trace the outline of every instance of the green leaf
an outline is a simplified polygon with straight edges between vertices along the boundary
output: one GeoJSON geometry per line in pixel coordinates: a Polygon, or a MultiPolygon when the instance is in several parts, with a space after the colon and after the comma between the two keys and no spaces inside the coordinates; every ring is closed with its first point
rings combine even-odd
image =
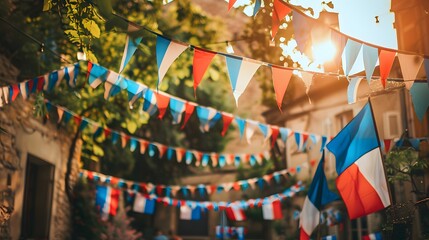
{"type": "Polygon", "coordinates": [[[127,130],[131,133],[135,133],[136,129],[137,131],[137,127],[138,127],[136,122],[132,121],[128,121],[127,124],[127,130]]]}
{"type": "Polygon", "coordinates": [[[104,150],[99,146],[95,144],[93,146],[93,153],[98,156],[104,156],[104,150]]]}
{"type": "Polygon", "coordinates": [[[93,36],[97,38],[101,37],[100,36],[100,29],[98,25],[94,20],[84,19],[83,19],[82,23],[86,30],[88,30],[91,34],[93,36]]]}

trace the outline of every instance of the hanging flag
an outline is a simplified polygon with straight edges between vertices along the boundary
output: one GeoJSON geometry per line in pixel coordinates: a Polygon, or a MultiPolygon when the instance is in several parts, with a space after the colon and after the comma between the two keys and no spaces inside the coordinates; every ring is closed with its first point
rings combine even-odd
{"type": "Polygon", "coordinates": [[[410,92],[415,112],[421,123],[429,106],[429,86],[428,86],[424,83],[419,82],[415,82],[412,86],[410,90],[410,92]]]}
{"type": "Polygon", "coordinates": [[[162,81],[168,69],[178,56],[184,51],[188,48],[188,46],[169,40],[159,35],[157,36],[156,49],[156,55],[158,70],[158,81],[157,88],[158,88],[162,81]]]}
{"type": "Polygon", "coordinates": [[[300,240],[309,239],[315,228],[319,225],[321,213],[322,208],[327,204],[333,201],[339,199],[337,195],[329,190],[326,177],[324,171],[324,153],[322,153],[322,156],[308,191],[308,194],[305,199],[300,216],[300,240]]]}
{"type": "Polygon", "coordinates": [[[385,154],[388,154],[392,149],[394,145],[394,140],[392,139],[385,139],[383,140],[384,150],[385,154]]]}
{"type": "Polygon", "coordinates": [[[380,66],[380,79],[383,86],[385,89],[386,85],[387,79],[391,70],[396,54],[397,53],[393,51],[389,51],[381,49],[380,52],[379,56],[380,66]]]}
{"type": "Polygon", "coordinates": [[[64,78],[67,82],[67,85],[70,87],[75,87],[76,85],[77,76],[78,76],[80,68],[78,63],[74,64],[76,65],[70,66],[66,66],[64,69],[64,78]]]}
{"type": "Polygon", "coordinates": [[[240,135],[240,139],[242,139],[244,132],[246,124],[246,121],[245,120],[238,117],[235,117],[236,122],[238,126],[240,135]]]}
{"type": "Polygon", "coordinates": [[[293,132],[289,129],[288,128],[280,127],[279,131],[281,136],[282,141],[285,143],[286,143],[287,139],[292,133],[293,132]]]}
{"type": "Polygon", "coordinates": [[[195,47],[194,52],[193,64],[194,92],[195,97],[196,95],[196,90],[209,66],[213,58],[216,54],[217,53],[202,50],[195,47]]]}
{"type": "Polygon", "coordinates": [[[212,108],[206,107],[197,106],[197,115],[200,121],[200,130],[203,132],[207,132],[209,131],[211,127],[213,127],[216,122],[221,118],[221,114],[217,112],[217,110],[212,108]]]}
{"type": "Polygon", "coordinates": [[[119,189],[112,188],[108,186],[104,186],[98,185],[96,187],[96,206],[100,211],[101,215],[101,219],[105,221],[108,220],[109,215],[114,216],[116,215],[119,200],[119,196],[121,192],[119,189]]]}
{"type": "Polygon", "coordinates": [[[278,200],[276,200],[266,204],[263,204],[262,209],[263,214],[263,218],[266,220],[275,220],[282,219],[283,217],[281,206],[281,202],[278,200]]]}
{"type": "Polygon", "coordinates": [[[311,38],[311,34],[309,34],[309,30],[313,29],[310,23],[305,15],[297,11],[293,11],[292,16],[293,18],[292,23],[294,31],[294,38],[296,41],[297,45],[296,49],[300,51],[302,53],[306,53],[308,56],[308,53],[312,45],[311,38]]]}
{"type": "Polygon", "coordinates": [[[360,83],[362,79],[363,78],[357,77],[353,77],[349,82],[348,89],[347,87],[348,104],[352,104],[356,102],[357,98],[358,88],[360,83]]]}
{"type": "Polygon", "coordinates": [[[257,122],[253,120],[245,120],[246,122],[246,126],[245,130],[246,134],[246,139],[249,145],[250,143],[251,145],[251,139],[255,131],[258,126],[258,122],[257,122]]]}
{"type": "Polygon", "coordinates": [[[127,82],[125,78],[117,73],[113,71],[109,71],[107,78],[104,85],[105,89],[104,98],[107,99],[111,96],[115,96],[117,94],[123,89],[127,89],[127,82]]]}
{"type": "Polygon", "coordinates": [[[236,227],[235,230],[237,237],[238,240],[244,240],[245,238],[244,239],[245,233],[245,228],[243,227],[236,227]]]}
{"type": "Polygon", "coordinates": [[[228,5],[228,11],[231,9],[236,2],[238,0],[229,0],[228,5]]]}
{"type": "Polygon", "coordinates": [[[180,206],[180,219],[183,220],[199,220],[201,217],[201,212],[200,207],[198,207],[192,208],[186,205],[182,205],[184,206],[180,206]]]}
{"type": "Polygon", "coordinates": [[[320,151],[321,153],[324,149],[327,142],[327,137],[326,136],[322,136],[321,139],[322,140],[321,145],[320,151]]]}
{"type": "MultiPolygon", "coordinates": [[[[308,97],[308,95],[309,91],[312,84],[312,81],[314,74],[310,72],[301,72],[302,77],[302,81],[304,82],[306,89],[306,93],[308,97]]],[[[310,102],[311,104],[311,101],[309,97],[310,102]]]]}
{"type": "Polygon", "coordinates": [[[357,58],[361,48],[362,44],[351,39],[348,39],[346,44],[344,50],[345,61],[343,61],[343,70],[346,76],[348,76],[357,58]]]}
{"type": "Polygon", "coordinates": [[[127,35],[126,40],[126,42],[122,58],[119,70],[119,73],[122,73],[123,70],[128,63],[131,58],[135,52],[142,39],[142,37],[138,37],[134,38],[127,35]]]}
{"type": "Polygon", "coordinates": [[[147,112],[148,114],[152,116],[158,109],[157,104],[157,99],[154,93],[151,89],[148,88],[145,92],[144,96],[143,111],[147,112]]]}
{"type": "Polygon", "coordinates": [[[381,240],[383,239],[382,236],[381,232],[375,232],[377,233],[372,233],[368,235],[362,236],[362,240],[381,240]]]}
{"type": "Polygon", "coordinates": [[[255,0],[254,8],[252,16],[255,17],[258,12],[261,6],[261,0],[255,0]]]}
{"type": "Polygon", "coordinates": [[[158,118],[162,120],[166,112],[166,110],[168,106],[170,101],[170,97],[167,95],[161,92],[154,92],[154,93],[156,97],[157,106],[159,113],[158,118]]]}
{"type": "Polygon", "coordinates": [[[244,213],[243,209],[237,206],[233,206],[231,205],[225,209],[225,211],[227,218],[233,221],[245,221],[246,219],[246,217],[244,213]]]}
{"type": "Polygon", "coordinates": [[[236,105],[238,106],[238,100],[239,98],[245,90],[251,79],[262,63],[251,59],[232,56],[227,55],[226,58],[227,67],[230,80],[233,92],[234,97],[236,101],[236,105]]]}
{"type": "Polygon", "coordinates": [[[172,119],[172,124],[179,124],[181,121],[183,112],[185,111],[185,102],[182,101],[173,97],[171,97],[170,100],[170,112],[172,116],[173,120],[172,119]]]}
{"type": "Polygon", "coordinates": [[[372,76],[377,63],[378,57],[378,48],[377,48],[363,44],[362,48],[363,56],[363,60],[365,69],[366,77],[368,84],[371,82],[371,78],[372,76]]]}
{"type": "Polygon", "coordinates": [[[128,99],[130,108],[132,108],[132,106],[137,99],[143,97],[143,95],[147,89],[147,86],[137,82],[129,80],[125,80],[127,81],[127,85],[128,99]]]}
{"type": "MultiPolygon", "coordinates": [[[[272,26],[271,37],[273,40],[278,31],[280,24],[280,23],[291,11],[291,9],[284,4],[279,0],[274,0],[273,6],[272,19],[272,26]]],[[[255,3],[255,7],[256,9],[256,4],[258,3],[255,3]]],[[[259,1],[259,5],[260,7],[260,3],[259,1]]]]}
{"type": "Polygon", "coordinates": [[[12,103],[16,99],[20,92],[18,84],[14,84],[9,86],[9,99],[11,99],[12,103]]]}
{"type": "Polygon", "coordinates": [[[24,100],[27,99],[29,94],[28,81],[23,82],[19,83],[19,91],[24,100]]]}
{"type": "Polygon", "coordinates": [[[94,63],[88,62],[88,81],[91,87],[94,88],[98,87],[101,83],[106,81],[107,77],[109,71],[105,68],[99,65],[94,63]]]}
{"type": "Polygon", "coordinates": [[[415,55],[411,55],[398,53],[398,57],[404,82],[407,89],[410,90],[410,89],[414,82],[420,69],[424,59],[423,58],[422,56],[415,55]]]}
{"type": "Polygon", "coordinates": [[[279,67],[271,66],[272,72],[272,76],[274,89],[276,97],[277,106],[278,106],[280,111],[282,111],[281,106],[283,101],[284,95],[286,91],[292,75],[292,70],[279,67]]]}
{"type": "Polygon", "coordinates": [[[222,112],[221,111],[223,124],[223,129],[221,133],[221,136],[225,136],[226,133],[233,119],[233,115],[228,113],[222,112]]]}
{"type": "Polygon", "coordinates": [[[348,211],[350,219],[358,218],[383,209],[391,204],[387,183],[382,161],[379,141],[377,135],[375,123],[372,112],[370,103],[367,103],[354,119],[334,137],[327,145],[328,150],[336,156],[336,168],[338,175],[336,182],[337,188],[343,199],[348,211]]]}
{"type": "Polygon", "coordinates": [[[155,210],[155,199],[150,199],[145,197],[140,193],[138,191],[135,197],[133,207],[133,211],[146,214],[153,214],[155,210]]]}
{"type": "Polygon", "coordinates": [[[191,102],[186,102],[185,107],[185,116],[181,129],[185,129],[184,128],[190,117],[194,111],[196,104],[195,104],[191,102]]]}
{"type": "Polygon", "coordinates": [[[296,132],[294,133],[297,146],[297,150],[301,152],[304,152],[306,149],[306,145],[309,135],[307,134],[296,132]]]}

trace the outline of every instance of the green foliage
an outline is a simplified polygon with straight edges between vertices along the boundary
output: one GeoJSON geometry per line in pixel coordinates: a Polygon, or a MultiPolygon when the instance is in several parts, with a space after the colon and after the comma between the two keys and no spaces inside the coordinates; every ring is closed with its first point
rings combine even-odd
{"type": "Polygon", "coordinates": [[[388,180],[389,182],[402,181],[411,181],[411,178],[414,171],[422,170],[428,167],[428,163],[419,158],[419,152],[410,147],[408,148],[402,148],[404,149],[398,148],[390,151],[386,158],[386,167],[388,180]]]}

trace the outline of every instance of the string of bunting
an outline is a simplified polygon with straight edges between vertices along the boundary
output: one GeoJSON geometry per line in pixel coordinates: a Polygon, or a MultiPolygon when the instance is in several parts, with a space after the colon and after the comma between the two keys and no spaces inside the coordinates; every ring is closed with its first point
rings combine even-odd
{"type": "Polygon", "coordinates": [[[221,118],[223,122],[223,128],[221,134],[224,137],[233,119],[238,126],[241,139],[246,132],[246,138],[249,143],[256,130],[259,129],[266,141],[271,138],[271,145],[272,147],[279,136],[285,144],[289,137],[293,134],[298,147],[298,151],[304,151],[310,138],[314,144],[321,142],[320,150],[322,151],[329,137],[312,133],[294,131],[288,128],[261,123],[254,120],[240,118],[231,114],[208,107],[201,106],[196,103],[184,100],[161,91],[156,91],[152,90],[145,85],[125,78],[117,73],[94,63],[88,62],[88,80],[91,87],[96,88],[104,83],[106,98],[117,94],[122,90],[127,90],[130,107],[134,104],[137,99],[141,98],[144,100],[143,105],[143,110],[149,113],[151,116],[158,112],[158,118],[162,119],[164,117],[168,107],[170,108],[171,115],[173,119],[172,124],[179,124],[182,120],[182,115],[184,114],[182,129],[185,125],[191,116],[195,111],[200,121],[200,130],[207,133],[221,118]]]}
{"type": "MultiPolygon", "coordinates": [[[[328,35],[339,47],[338,55],[340,56],[344,50],[346,60],[343,64],[344,75],[337,73],[306,71],[302,69],[280,66],[244,57],[212,51],[170,39],[160,34],[142,27],[137,24],[127,20],[132,27],[137,28],[144,29],[157,36],[156,51],[158,70],[158,85],[161,83],[170,65],[189,47],[194,50],[193,72],[194,82],[195,91],[215,55],[223,55],[226,59],[226,63],[232,89],[237,104],[240,96],[244,92],[252,77],[261,65],[271,67],[276,100],[280,110],[282,101],[292,74],[293,69],[302,73],[302,79],[307,89],[308,94],[313,78],[314,74],[325,74],[340,77],[365,78],[369,81],[374,77],[379,78],[384,88],[386,84],[397,53],[403,74],[403,79],[391,80],[396,82],[401,80],[410,91],[419,70],[424,61],[427,76],[429,72],[429,58],[422,58],[424,56],[400,53],[396,50],[387,49],[368,44],[333,30],[327,26],[318,24],[326,31],[318,31],[328,35]],[[349,75],[352,68],[356,61],[360,61],[364,61],[366,76],[349,75]],[[372,76],[376,66],[377,60],[380,64],[380,76],[372,76]],[[363,59],[357,60],[361,48],[364,53],[363,59]],[[417,65],[414,58],[418,58],[417,65]]],[[[280,22],[286,15],[292,11],[281,0],[275,0],[273,10],[273,22],[280,22]]],[[[296,30],[305,27],[310,27],[309,17],[303,17],[304,14],[294,10],[293,22],[296,30]]],[[[299,49],[303,51],[310,41],[307,37],[296,37],[299,49]]],[[[123,57],[129,60],[135,51],[128,51],[126,46],[123,57]]],[[[127,45],[135,40],[127,36],[128,40],[127,45]]],[[[423,87],[419,83],[417,89],[423,87]]],[[[121,66],[121,70],[125,66],[121,66]]],[[[276,31],[271,31],[275,34],[276,31]]]]}
{"type": "MultiPolygon", "coordinates": [[[[188,196],[189,192],[193,196],[197,191],[200,196],[210,195],[216,193],[234,191],[244,191],[250,188],[254,190],[257,185],[260,189],[264,189],[264,185],[270,185],[273,179],[276,184],[281,183],[281,176],[285,179],[289,178],[289,177],[301,172],[303,168],[308,168],[308,163],[304,163],[304,164],[274,172],[270,174],[267,174],[258,178],[253,178],[232,182],[223,183],[214,185],[201,184],[195,185],[175,185],[153,184],[149,182],[139,182],[129,181],[119,178],[117,178],[100,173],[87,170],[81,170],[80,175],[82,178],[86,178],[100,183],[107,184],[121,188],[126,188],[142,192],[148,194],[155,194],[158,196],[164,196],[171,197],[171,195],[175,196],[180,191],[184,196],[188,196]]],[[[309,164],[314,167],[315,161],[313,161],[309,164]]]]}
{"type": "MultiPolygon", "coordinates": [[[[216,210],[214,211],[223,210],[229,208],[241,209],[244,210],[248,208],[261,207],[266,204],[276,201],[281,201],[289,197],[293,197],[297,193],[304,190],[305,186],[300,181],[289,188],[285,190],[281,193],[274,194],[263,198],[257,198],[253,199],[232,201],[233,202],[225,201],[203,201],[183,200],[164,196],[164,197],[157,196],[156,194],[144,194],[140,193],[138,189],[125,189],[125,192],[130,195],[130,198],[136,197],[136,195],[147,200],[154,200],[157,202],[162,203],[166,206],[177,206],[175,207],[188,206],[192,208],[192,209],[197,208],[204,210],[216,210]]],[[[89,180],[93,180],[90,175],[84,176],[82,173],[78,176],[85,178],[89,180]]],[[[110,179],[117,179],[119,178],[111,177],[110,175],[110,179]]],[[[111,187],[107,185],[106,187],[111,189],[111,187]]],[[[113,189],[121,189],[119,188],[112,188],[113,189]]],[[[124,182],[130,182],[129,180],[124,182]]],[[[104,184],[99,186],[105,186],[104,184]]]]}

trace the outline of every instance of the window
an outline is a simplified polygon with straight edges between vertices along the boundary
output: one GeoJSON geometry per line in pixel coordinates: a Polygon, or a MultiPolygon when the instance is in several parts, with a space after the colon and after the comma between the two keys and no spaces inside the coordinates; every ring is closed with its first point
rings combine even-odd
{"type": "Polygon", "coordinates": [[[387,139],[392,139],[400,136],[401,134],[401,125],[399,112],[395,111],[384,112],[383,116],[384,134],[384,138],[387,139]]]}
{"type": "Polygon", "coordinates": [[[345,111],[336,115],[335,117],[337,132],[341,131],[353,118],[353,112],[352,110],[348,110],[346,111],[345,111]]]}
{"type": "Polygon", "coordinates": [[[54,166],[46,162],[31,155],[29,155],[27,160],[25,181],[25,185],[23,205],[22,223],[21,232],[21,239],[49,239],[49,231],[51,211],[54,177],[54,166]]]}

